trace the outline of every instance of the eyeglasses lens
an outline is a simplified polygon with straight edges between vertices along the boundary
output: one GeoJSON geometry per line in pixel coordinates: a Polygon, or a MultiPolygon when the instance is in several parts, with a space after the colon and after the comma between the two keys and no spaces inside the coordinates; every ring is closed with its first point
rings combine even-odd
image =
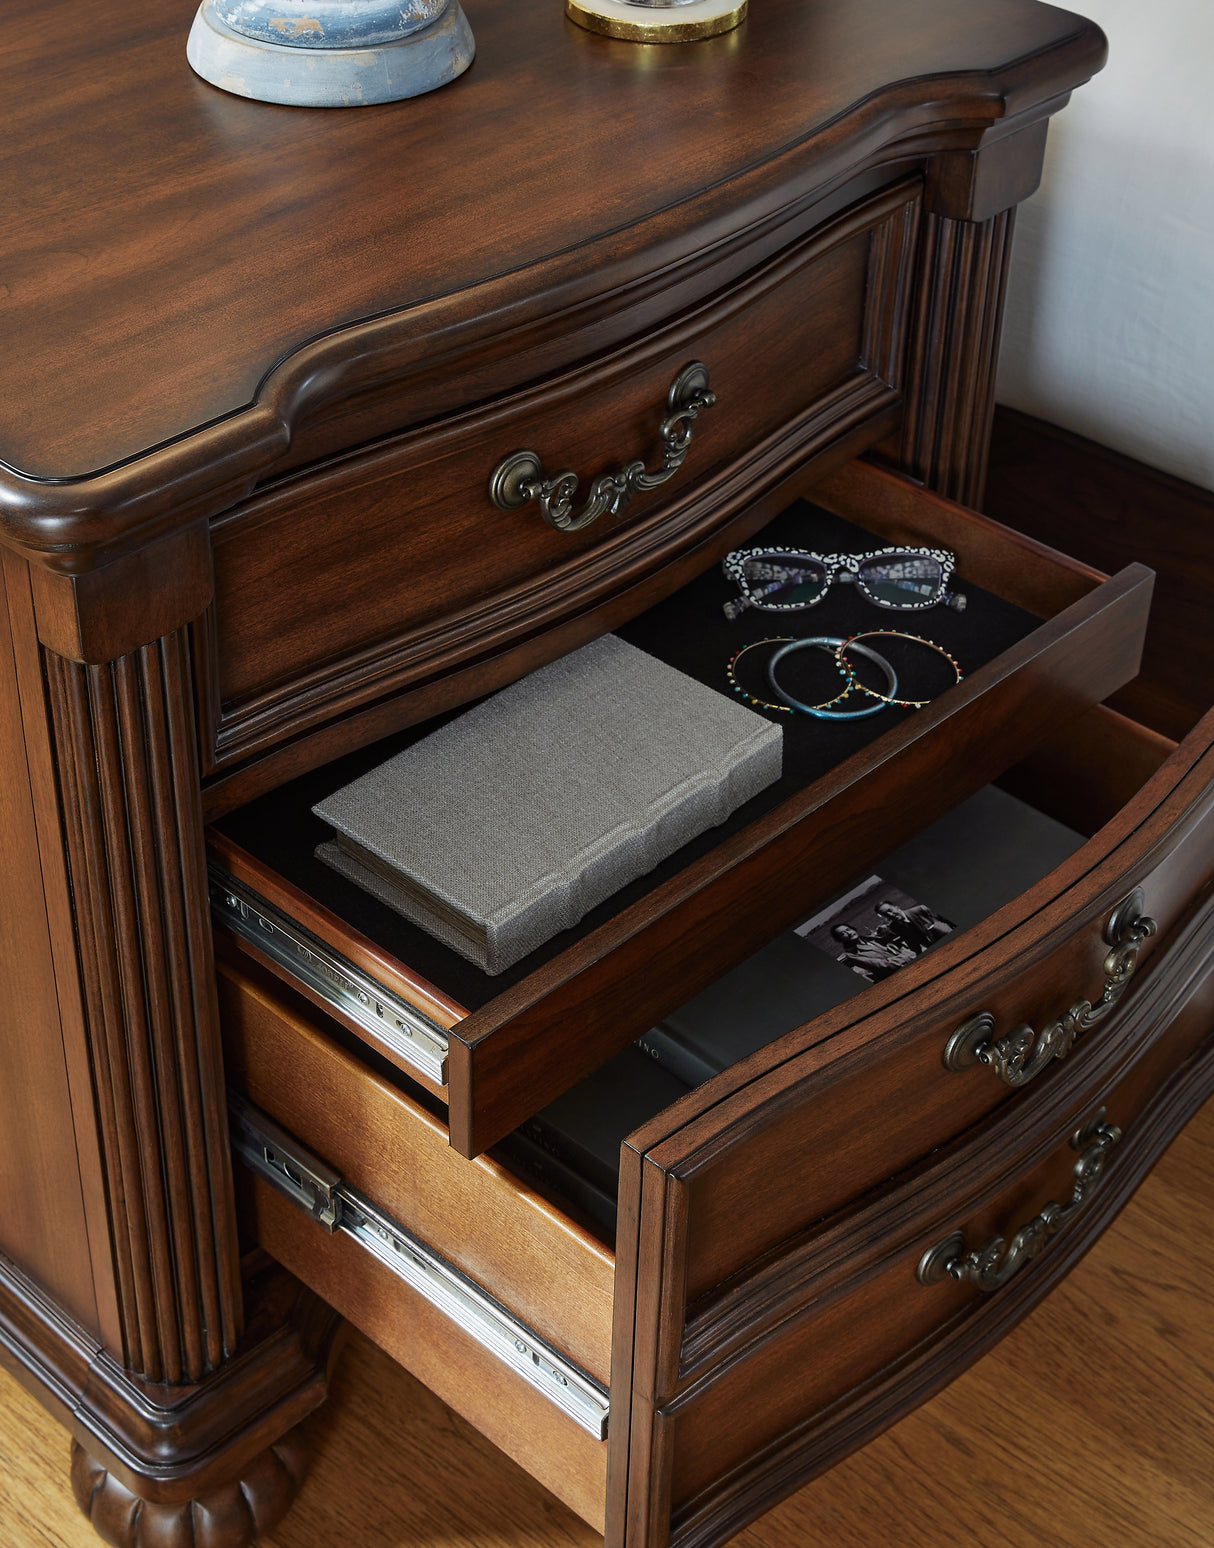
{"type": "Polygon", "coordinates": [[[745,587],[754,604],[760,607],[806,607],[818,601],[826,588],[827,573],[824,567],[810,560],[794,559],[776,555],[747,557],[743,565],[745,587]]]}
{"type": "Polygon", "coordinates": [[[939,561],[929,556],[915,555],[900,557],[895,555],[875,557],[859,567],[856,581],[871,598],[891,606],[902,607],[929,602],[938,597],[943,585],[943,569],[939,561]]]}

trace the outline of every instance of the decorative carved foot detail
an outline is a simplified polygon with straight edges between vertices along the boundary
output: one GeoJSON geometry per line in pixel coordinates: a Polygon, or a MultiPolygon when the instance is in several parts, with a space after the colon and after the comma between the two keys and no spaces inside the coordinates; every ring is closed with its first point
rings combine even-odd
{"type": "Polygon", "coordinates": [[[260,1535],[273,1529],[286,1514],[306,1476],[311,1451],[298,1426],[256,1457],[238,1481],[209,1490],[197,1499],[173,1502],[157,1502],[144,1499],[129,1490],[73,1440],[71,1478],[75,1499],[100,1537],[114,1548],[248,1548],[260,1535]]]}

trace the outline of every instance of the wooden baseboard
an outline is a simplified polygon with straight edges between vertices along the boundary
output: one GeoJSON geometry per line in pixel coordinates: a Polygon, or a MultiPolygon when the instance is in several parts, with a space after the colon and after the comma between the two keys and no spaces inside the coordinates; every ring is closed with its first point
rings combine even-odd
{"type": "Polygon", "coordinates": [[[1140,677],[1111,700],[1116,708],[1174,739],[1182,738],[1209,706],[1214,670],[1214,494],[1072,433],[1001,405],[995,413],[988,482],[983,510],[998,520],[1110,573],[1135,560],[1153,567],[1158,577],[1140,677]]]}

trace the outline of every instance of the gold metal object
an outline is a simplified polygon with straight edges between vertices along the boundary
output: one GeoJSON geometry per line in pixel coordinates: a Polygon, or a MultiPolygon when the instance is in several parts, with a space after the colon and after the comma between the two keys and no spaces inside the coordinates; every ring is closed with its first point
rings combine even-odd
{"type": "Polygon", "coordinates": [[[942,1059],[947,1069],[958,1072],[978,1063],[987,1064],[1008,1087],[1021,1087],[1041,1072],[1052,1060],[1063,1058],[1070,1050],[1077,1036],[1108,1016],[1124,992],[1136,968],[1138,953],[1144,941],[1157,932],[1156,920],[1141,913],[1144,902],[1142,888],[1136,888],[1113,909],[1103,933],[1111,948],[1104,961],[1105,987],[1097,1003],[1080,998],[1038,1034],[1028,1024],[1021,1024],[1000,1040],[994,1042],[995,1019],[985,1010],[968,1019],[949,1037],[942,1059]]]}
{"type": "Polygon", "coordinates": [[[667,393],[668,413],[658,430],[663,464],[651,473],[640,460],[627,463],[614,472],[602,475],[592,483],[586,505],[575,515],[571,507],[580,479],[570,470],[545,479],[539,455],[531,451],[518,451],[504,458],[491,477],[489,491],[492,502],[501,510],[513,512],[538,499],[543,520],[561,531],[574,532],[582,530],[604,514],[619,515],[636,492],[646,492],[669,480],[682,464],[691,445],[694,422],[701,411],[715,405],[716,395],[709,389],[707,366],[695,360],[681,369],[667,393]]]}
{"type": "Polygon", "coordinates": [[[1070,1144],[1079,1154],[1074,1170],[1075,1182],[1071,1197],[1065,1204],[1052,1201],[1007,1242],[1000,1236],[991,1237],[983,1246],[967,1251],[963,1232],[952,1232],[922,1256],[917,1269],[917,1279],[926,1286],[950,1278],[958,1282],[967,1281],[986,1293],[1003,1286],[1023,1265],[1038,1255],[1050,1240],[1071,1221],[1090,1198],[1100,1178],[1109,1152],[1122,1136],[1121,1128],[1105,1122],[1105,1109],[1101,1108],[1071,1139],[1070,1144]]]}
{"type": "Polygon", "coordinates": [[[637,20],[627,13],[628,8],[622,4],[611,4],[609,0],[599,8],[591,4],[582,4],[577,0],[565,0],[565,11],[568,18],[585,29],[607,36],[632,42],[669,43],[693,41],[720,35],[736,28],[747,15],[748,0],[736,4],[710,8],[710,12],[693,18],[661,22],[649,19],[642,20],[644,9],[635,8],[637,20]]]}

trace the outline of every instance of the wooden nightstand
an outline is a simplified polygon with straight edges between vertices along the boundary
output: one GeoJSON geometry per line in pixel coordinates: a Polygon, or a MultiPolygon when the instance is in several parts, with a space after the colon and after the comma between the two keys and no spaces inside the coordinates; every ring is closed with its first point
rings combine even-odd
{"type": "Polygon", "coordinates": [[[1098,705],[1136,672],[1151,584],[1140,564],[1110,579],[978,515],[1013,206],[1036,187],[1048,118],[1104,60],[1096,27],[1030,0],[769,0],[735,33],[694,45],[639,47],[582,32],[553,4],[469,4],[479,56],[455,86],[406,104],[333,113],[265,107],[206,87],[183,58],[191,5],[134,0],[115,19],[101,70],[79,0],[10,19],[5,156],[22,181],[8,221],[0,515],[8,625],[0,658],[2,1015],[0,1340],[8,1362],[74,1430],[77,1490],[106,1537],[237,1548],[288,1508],[304,1465],[292,1428],[323,1399],[335,1307],[620,1545],[714,1544],[948,1380],[1032,1305],[1084,1250],[1212,1086],[1209,880],[1214,873],[1214,721],[1177,746],[1098,705]],[[789,783],[493,986],[470,982],[430,949],[380,941],[234,833],[318,778],[608,631],[658,617],[799,495],[885,541],[947,545],[966,583],[1027,621],[997,638],[975,614],[964,683],[789,783]],[[1093,836],[1069,861],[948,945],[691,1091],[624,1144],[613,1242],[485,1153],[546,1103],[887,852],[995,777],[1093,836]],[[224,1087],[241,1099],[237,1127],[238,1210],[224,1087]]]}

